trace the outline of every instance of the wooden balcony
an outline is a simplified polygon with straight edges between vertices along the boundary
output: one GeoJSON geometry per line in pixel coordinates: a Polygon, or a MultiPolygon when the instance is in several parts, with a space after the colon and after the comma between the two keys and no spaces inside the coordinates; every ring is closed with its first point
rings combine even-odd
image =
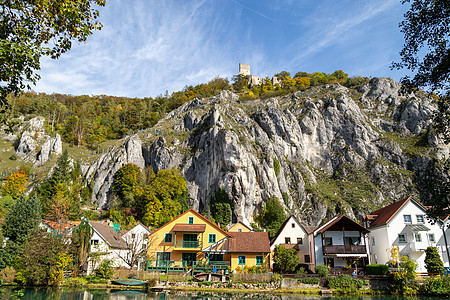
{"type": "Polygon", "coordinates": [[[366,246],[364,245],[329,245],[327,246],[323,246],[323,252],[325,255],[328,254],[365,254],[366,252],[366,246]]]}
{"type": "Polygon", "coordinates": [[[201,248],[202,246],[202,242],[200,241],[175,241],[175,248],[181,248],[194,249],[201,248]]]}

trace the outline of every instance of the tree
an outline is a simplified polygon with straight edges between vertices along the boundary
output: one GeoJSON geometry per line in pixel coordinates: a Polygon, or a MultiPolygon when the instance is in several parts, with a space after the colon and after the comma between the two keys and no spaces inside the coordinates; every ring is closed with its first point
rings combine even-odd
{"type": "Polygon", "coordinates": [[[274,264],[273,263],[274,270],[275,272],[282,273],[286,273],[293,272],[298,265],[299,264],[299,260],[297,255],[297,251],[294,249],[286,249],[283,245],[279,245],[275,247],[274,252],[273,258],[274,264]]]}
{"type": "Polygon", "coordinates": [[[91,7],[95,6],[105,6],[105,0],[82,0],[72,1],[66,0],[54,1],[44,0],[30,1],[20,0],[18,1],[1,1],[0,8],[0,99],[0,116],[3,117],[8,107],[6,96],[12,92],[17,94],[31,83],[34,84],[40,77],[34,72],[40,69],[40,56],[49,56],[55,59],[70,49],[73,41],[84,42],[91,33],[95,30],[101,29],[101,25],[98,20],[99,12],[91,7]]]}
{"type": "Polygon", "coordinates": [[[415,261],[403,255],[400,260],[398,271],[394,274],[393,279],[391,283],[391,287],[395,293],[404,295],[415,294],[418,288],[416,283],[415,283],[417,264],[415,261]]]}
{"type": "Polygon", "coordinates": [[[223,188],[219,188],[215,193],[213,197],[211,197],[210,204],[211,202],[211,207],[210,211],[214,220],[220,224],[221,228],[225,228],[231,222],[232,218],[232,204],[227,194],[223,188]]]}
{"type": "Polygon", "coordinates": [[[436,275],[444,273],[444,268],[443,263],[440,257],[436,247],[430,247],[432,246],[428,247],[427,246],[425,259],[424,262],[428,273],[432,275],[436,275]]]}
{"type": "Polygon", "coordinates": [[[277,232],[285,220],[286,219],[286,215],[283,208],[280,203],[277,197],[274,196],[268,199],[261,213],[256,217],[256,221],[263,227],[268,231],[270,237],[274,237],[277,232]]]}
{"type": "Polygon", "coordinates": [[[84,263],[86,263],[88,257],[90,252],[90,241],[93,234],[93,230],[89,223],[87,219],[83,219],[81,223],[77,227],[73,229],[72,234],[72,251],[74,254],[75,263],[77,263],[79,269],[84,263]]]}
{"type": "Polygon", "coordinates": [[[121,207],[131,207],[134,203],[134,198],[138,191],[138,184],[139,178],[141,171],[137,165],[129,163],[122,166],[114,175],[113,191],[117,194],[121,201],[121,207]]]}
{"type": "Polygon", "coordinates": [[[26,186],[28,178],[26,172],[25,167],[21,167],[18,171],[4,178],[4,181],[2,187],[2,194],[6,196],[6,195],[10,195],[13,199],[18,199],[21,194],[26,191],[26,186]]]}

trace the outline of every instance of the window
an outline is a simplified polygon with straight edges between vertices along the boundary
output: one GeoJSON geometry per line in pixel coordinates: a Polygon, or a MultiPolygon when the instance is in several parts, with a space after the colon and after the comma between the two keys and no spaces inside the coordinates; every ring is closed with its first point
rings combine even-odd
{"type": "Polygon", "coordinates": [[[263,263],[263,256],[256,256],[256,265],[262,265],[263,263]]]}
{"type": "Polygon", "coordinates": [[[407,242],[406,237],[406,235],[404,234],[399,234],[398,237],[398,242],[401,243],[405,243],[407,242]]]}
{"type": "Polygon", "coordinates": [[[404,219],[404,222],[407,223],[412,223],[411,219],[411,215],[403,215],[404,219]]]}
{"type": "Polygon", "coordinates": [[[210,243],[215,243],[216,241],[216,234],[209,234],[208,241],[210,243]]]}
{"type": "Polygon", "coordinates": [[[286,237],[285,240],[285,244],[290,244],[291,242],[290,237],[286,237]]]}
{"type": "Polygon", "coordinates": [[[164,242],[167,243],[172,243],[172,233],[166,233],[165,235],[164,242]]]}
{"type": "Polygon", "coordinates": [[[291,224],[292,228],[295,228],[295,223],[293,223],[291,224]]]}
{"type": "Polygon", "coordinates": [[[304,259],[305,263],[310,263],[311,262],[310,255],[304,255],[304,259]]]}
{"type": "Polygon", "coordinates": [[[430,242],[435,243],[435,235],[433,234],[428,234],[428,238],[430,242]]]}
{"type": "Polygon", "coordinates": [[[238,264],[241,265],[245,265],[246,263],[246,256],[242,255],[239,255],[238,258],[238,264]]]}
{"type": "Polygon", "coordinates": [[[131,236],[132,239],[135,239],[136,238],[136,234],[134,233],[132,233],[131,236]]]}
{"type": "Polygon", "coordinates": [[[239,227],[238,232],[242,232],[242,229],[240,228],[239,227]]]}
{"type": "Polygon", "coordinates": [[[417,224],[418,223],[424,223],[424,216],[422,215],[416,215],[417,224]]]}
{"type": "Polygon", "coordinates": [[[415,236],[415,241],[418,242],[422,242],[421,234],[420,233],[416,233],[415,236]]]}
{"type": "Polygon", "coordinates": [[[326,246],[331,245],[333,245],[332,237],[325,237],[325,244],[326,246]]]}
{"type": "Polygon", "coordinates": [[[100,240],[94,239],[96,240],[91,240],[91,245],[95,245],[93,246],[98,245],[99,241],[100,240]]]}
{"type": "Polygon", "coordinates": [[[194,224],[194,217],[188,217],[188,224],[194,224]]]}
{"type": "Polygon", "coordinates": [[[376,238],[372,237],[372,246],[375,246],[375,239],[376,238]]]}
{"type": "Polygon", "coordinates": [[[297,238],[297,244],[303,244],[303,239],[301,238],[297,238]]]}

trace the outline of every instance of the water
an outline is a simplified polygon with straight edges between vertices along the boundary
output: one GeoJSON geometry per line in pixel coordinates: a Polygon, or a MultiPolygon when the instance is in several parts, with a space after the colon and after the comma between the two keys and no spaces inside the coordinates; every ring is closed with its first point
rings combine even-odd
{"type": "Polygon", "coordinates": [[[389,296],[348,296],[344,297],[340,296],[336,297],[305,296],[287,295],[253,294],[240,294],[212,293],[178,292],[146,293],[142,291],[126,290],[109,290],[104,289],[98,290],[80,290],[68,289],[38,288],[20,289],[2,288],[1,299],[43,300],[100,300],[141,300],[145,299],[164,300],[189,300],[193,299],[202,300],[231,300],[256,299],[279,300],[373,300],[426,300],[430,299],[435,300],[449,300],[450,298],[446,297],[413,297],[413,298],[389,296]]]}

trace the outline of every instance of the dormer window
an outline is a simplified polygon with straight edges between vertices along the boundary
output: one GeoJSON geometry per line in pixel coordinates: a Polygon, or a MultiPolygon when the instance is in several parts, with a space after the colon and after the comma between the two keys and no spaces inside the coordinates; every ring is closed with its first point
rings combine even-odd
{"type": "Polygon", "coordinates": [[[194,224],[194,217],[188,217],[188,224],[194,224]]]}
{"type": "Polygon", "coordinates": [[[411,215],[403,215],[404,219],[404,223],[411,224],[412,222],[411,215]]]}

